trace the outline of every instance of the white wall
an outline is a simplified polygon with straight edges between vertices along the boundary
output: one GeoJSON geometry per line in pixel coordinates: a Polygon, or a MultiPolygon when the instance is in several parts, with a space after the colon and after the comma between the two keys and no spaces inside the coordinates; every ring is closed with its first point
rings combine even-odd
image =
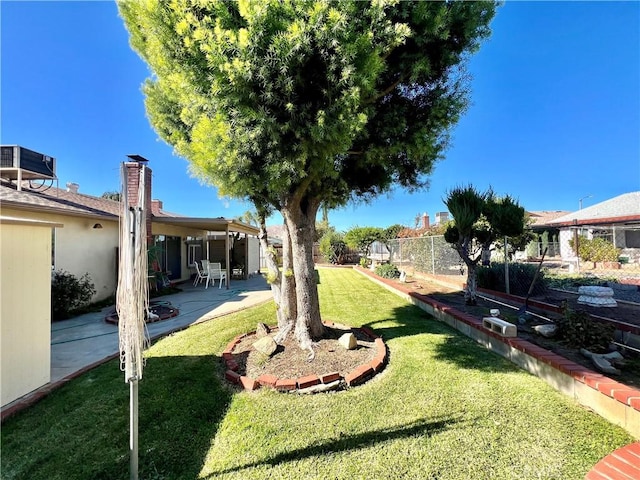
{"type": "Polygon", "coordinates": [[[2,218],[0,220],[0,382],[1,391],[0,400],[3,406],[49,382],[50,378],[51,292],[51,229],[53,225],[48,223],[2,218]]]}
{"type": "Polygon", "coordinates": [[[2,207],[3,215],[7,215],[58,223],[64,224],[64,228],[55,228],[55,269],[67,271],[79,278],[87,272],[96,288],[96,293],[91,301],[101,300],[114,294],[117,286],[117,249],[119,242],[119,223],[117,219],[112,220],[96,219],[22,210],[13,210],[2,207]],[[96,229],[92,227],[98,222],[103,228],[96,229]]]}

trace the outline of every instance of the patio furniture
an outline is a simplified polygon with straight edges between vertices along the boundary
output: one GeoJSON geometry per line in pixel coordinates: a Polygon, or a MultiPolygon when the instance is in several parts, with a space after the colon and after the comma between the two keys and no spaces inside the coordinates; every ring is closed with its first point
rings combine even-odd
{"type": "Polygon", "coordinates": [[[196,271],[196,277],[194,281],[194,286],[197,286],[202,280],[206,280],[208,283],[209,275],[208,268],[206,269],[201,269],[199,266],[198,262],[195,262],[194,264],[196,271]]]}
{"type": "Polygon", "coordinates": [[[212,280],[212,286],[214,286],[216,279],[219,279],[219,288],[221,288],[223,280],[225,282],[225,286],[227,280],[226,275],[226,271],[221,268],[221,263],[208,263],[208,276],[205,288],[208,288],[209,280],[212,280]]]}

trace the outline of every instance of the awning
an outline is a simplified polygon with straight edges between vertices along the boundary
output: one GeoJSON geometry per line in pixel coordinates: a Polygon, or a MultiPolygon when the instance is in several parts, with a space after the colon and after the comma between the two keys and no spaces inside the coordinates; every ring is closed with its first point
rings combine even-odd
{"type": "Polygon", "coordinates": [[[196,230],[214,232],[237,232],[245,234],[257,236],[260,230],[256,227],[233,219],[227,219],[223,217],[209,218],[179,217],[152,216],[152,222],[155,223],[186,228],[190,228],[196,230]]]}

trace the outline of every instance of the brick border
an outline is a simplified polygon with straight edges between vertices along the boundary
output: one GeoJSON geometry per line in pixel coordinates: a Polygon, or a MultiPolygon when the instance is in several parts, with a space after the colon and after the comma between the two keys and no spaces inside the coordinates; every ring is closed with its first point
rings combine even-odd
{"type": "Polygon", "coordinates": [[[591,409],[610,422],[620,426],[636,438],[640,440],[640,391],[625,385],[565,358],[520,338],[505,338],[483,327],[482,320],[457,310],[426,295],[418,293],[395,280],[385,279],[368,270],[357,267],[353,267],[356,271],[425,311],[438,320],[449,325],[487,348],[508,359],[523,369],[537,376],[559,391],[571,397],[582,406],[591,409]]]}
{"type": "MultiPolygon", "coordinates": [[[[373,340],[376,347],[376,354],[370,362],[360,365],[343,377],[339,372],[329,372],[317,375],[313,374],[297,378],[278,378],[270,374],[264,374],[255,379],[238,373],[239,368],[233,353],[236,346],[245,338],[257,332],[252,332],[239,335],[229,342],[221,355],[226,368],[225,375],[226,380],[248,391],[252,391],[262,387],[268,387],[281,392],[291,392],[302,391],[313,392],[315,387],[321,386],[325,388],[316,388],[317,392],[343,385],[351,387],[365,383],[383,370],[388,360],[388,350],[384,340],[371,329],[367,327],[347,327],[354,331],[358,331],[373,340]]],[[[333,327],[338,325],[332,322],[323,322],[326,327],[333,327]]],[[[340,324],[341,328],[346,326],[340,324]]]]}

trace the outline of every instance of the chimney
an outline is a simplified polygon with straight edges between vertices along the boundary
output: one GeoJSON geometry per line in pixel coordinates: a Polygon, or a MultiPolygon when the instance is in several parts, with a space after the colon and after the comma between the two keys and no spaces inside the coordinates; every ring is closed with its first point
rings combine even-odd
{"type": "Polygon", "coordinates": [[[151,202],[152,210],[152,214],[157,215],[163,208],[163,203],[162,201],[157,199],[153,199],[151,202]]]}
{"type": "Polygon", "coordinates": [[[65,191],[73,193],[78,193],[79,188],[79,184],[77,183],[71,182],[67,182],[66,184],[67,190],[65,191]]]}
{"type": "Polygon", "coordinates": [[[152,220],[151,184],[151,169],[147,166],[148,160],[138,155],[128,155],[133,161],[124,163],[126,174],[126,192],[129,205],[138,206],[138,195],[140,180],[144,178],[145,188],[145,197],[143,200],[145,212],[147,233],[147,244],[152,245],[152,220]]]}
{"type": "Polygon", "coordinates": [[[426,229],[429,228],[430,224],[429,220],[429,216],[427,212],[424,212],[422,216],[422,228],[426,229]]]}

